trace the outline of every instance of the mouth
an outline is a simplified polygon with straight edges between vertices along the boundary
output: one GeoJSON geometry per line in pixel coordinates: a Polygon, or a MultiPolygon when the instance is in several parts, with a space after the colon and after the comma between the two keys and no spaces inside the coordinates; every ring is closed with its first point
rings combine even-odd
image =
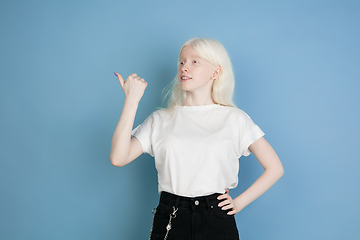
{"type": "Polygon", "coordinates": [[[185,76],[181,76],[180,79],[182,81],[186,81],[192,79],[191,77],[185,76]]]}

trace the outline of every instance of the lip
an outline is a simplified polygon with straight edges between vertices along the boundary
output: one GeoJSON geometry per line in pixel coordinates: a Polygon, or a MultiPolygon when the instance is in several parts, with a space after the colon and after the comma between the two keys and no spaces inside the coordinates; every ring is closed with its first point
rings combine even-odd
{"type": "Polygon", "coordinates": [[[187,81],[193,78],[190,77],[185,75],[181,75],[180,78],[181,81],[187,81]],[[183,78],[187,78],[188,79],[183,79],[183,78]]]}

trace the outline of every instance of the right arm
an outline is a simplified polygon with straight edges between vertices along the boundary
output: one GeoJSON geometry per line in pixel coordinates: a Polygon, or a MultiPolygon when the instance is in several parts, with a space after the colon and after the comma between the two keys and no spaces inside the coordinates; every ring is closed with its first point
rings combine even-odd
{"type": "Polygon", "coordinates": [[[147,84],[144,79],[140,78],[135,74],[130,75],[125,82],[120,74],[115,73],[126,96],[122,112],[118,123],[116,127],[112,138],[110,158],[112,164],[119,167],[123,166],[129,163],[135,159],[142,154],[143,150],[140,142],[135,137],[131,137],[131,134],[135,117],[139,102],[143,95],[147,84]]]}

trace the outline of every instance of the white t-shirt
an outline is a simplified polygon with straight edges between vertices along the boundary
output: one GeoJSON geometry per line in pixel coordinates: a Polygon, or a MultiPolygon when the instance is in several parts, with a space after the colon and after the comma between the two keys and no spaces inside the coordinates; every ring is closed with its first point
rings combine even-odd
{"type": "Polygon", "coordinates": [[[202,106],[180,106],[171,114],[164,110],[155,111],[141,124],[133,130],[133,136],[139,140],[145,153],[149,154],[155,158],[155,164],[158,174],[159,192],[164,191],[182,196],[190,197],[203,196],[215,193],[224,193],[226,188],[234,188],[238,185],[239,158],[250,154],[249,146],[264,135],[263,131],[256,125],[246,113],[235,107],[228,107],[214,104],[202,106]]]}

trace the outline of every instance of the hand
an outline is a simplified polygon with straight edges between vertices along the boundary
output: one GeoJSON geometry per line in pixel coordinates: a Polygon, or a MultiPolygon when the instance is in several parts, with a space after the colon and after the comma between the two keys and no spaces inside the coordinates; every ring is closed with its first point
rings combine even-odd
{"type": "Polygon", "coordinates": [[[147,86],[147,82],[142,78],[138,77],[136,73],[130,74],[125,82],[123,78],[120,74],[116,73],[115,73],[126,96],[128,98],[137,102],[139,102],[142,97],[147,86]]]}
{"type": "Polygon", "coordinates": [[[227,213],[229,215],[234,215],[240,211],[237,207],[235,202],[231,197],[229,194],[229,190],[227,189],[225,189],[225,194],[218,196],[217,200],[223,200],[218,205],[219,207],[223,207],[220,209],[224,210],[228,210],[230,209],[232,210],[227,213]]]}

